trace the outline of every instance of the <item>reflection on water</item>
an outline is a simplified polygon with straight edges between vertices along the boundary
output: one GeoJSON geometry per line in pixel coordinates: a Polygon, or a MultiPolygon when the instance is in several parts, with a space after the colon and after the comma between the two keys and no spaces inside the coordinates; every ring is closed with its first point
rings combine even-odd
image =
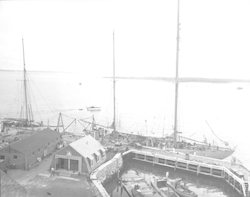
{"type": "MultiPolygon", "coordinates": [[[[130,169],[134,169],[141,172],[146,175],[149,174],[153,174],[160,177],[165,177],[167,170],[169,173],[169,178],[173,179],[179,177],[180,177],[186,182],[190,189],[196,193],[200,197],[240,197],[240,195],[229,186],[226,182],[221,179],[216,178],[203,175],[197,175],[194,173],[181,170],[175,170],[167,167],[155,165],[147,163],[141,161],[129,160],[124,162],[124,167],[123,172],[124,172],[130,169]]],[[[129,197],[124,190],[121,195],[121,190],[119,186],[117,186],[117,179],[115,179],[110,182],[103,185],[111,197],[129,197]]]]}

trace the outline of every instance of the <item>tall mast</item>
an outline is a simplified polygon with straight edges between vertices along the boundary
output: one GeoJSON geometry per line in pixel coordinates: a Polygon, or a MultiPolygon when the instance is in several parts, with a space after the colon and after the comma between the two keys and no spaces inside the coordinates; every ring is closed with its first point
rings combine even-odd
{"type": "Polygon", "coordinates": [[[116,82],[115,77],[115,34],[113,30],[113,93],[114,101],[113,99],[114,104],[113,102],[114,107],[114,111],[113,114],[114,112],[113,122],[114,134],[116,131],[116,105],[115,90],[115,86],[116,82]]]}
{"type": "Polygon", "coordinates": [[[177,39],[176,56],[176,68],[175,85],[175,108],[174,131],[174,147],[176,147],[177,140],[177,136],[178,130],[177,132],[178,127],[177,129],[178,121],[177,123],[178,109],[178,72],[179,56],[179,25],[180,27],[179,18],[179,8],[180,0],[178,0],[178,4],[177,8],[178,6],[177,13],[177,39]]]}
{"type": "Polygon", "coordinates": [[[24,70],[24,76],[23,74],[24,80],[24,86],[25,102],[25,109],[26,113],[25,111],[26,123],[28,127],[29,122],[28,113],[29,113],[28,111],[28,107],[27,94],[27,84],[26,75],[25,60],[24,45],[24,40],[22,37],[23,56],[23,60],[24,70]]]}

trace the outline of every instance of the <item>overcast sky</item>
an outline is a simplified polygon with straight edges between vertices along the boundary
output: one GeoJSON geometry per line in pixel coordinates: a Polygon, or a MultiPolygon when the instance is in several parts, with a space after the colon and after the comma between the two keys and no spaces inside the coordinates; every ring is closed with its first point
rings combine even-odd
{"type": "MultiPolygon", "coordinates": [[[[89,0],[87,1],[0,1],[0,69],[22,70],[22,49],[21,40],[23,35],[25,46],[25,55],[27,70],[70,71],[82,72],[88,75],[104,76],[112,75],[113,55],[112,49],[113,43],[113,29],[115,33],[115,53],[117,76],[144,76],[175,77],[177,19],[177,0],[107,0],[99,1],[89,0]]],[[[180,36],[180,54],[179,73],[181,77],[201,77],[250,79],[250,0],[180,0],[180,21],[181,25],[180,36]]]]}

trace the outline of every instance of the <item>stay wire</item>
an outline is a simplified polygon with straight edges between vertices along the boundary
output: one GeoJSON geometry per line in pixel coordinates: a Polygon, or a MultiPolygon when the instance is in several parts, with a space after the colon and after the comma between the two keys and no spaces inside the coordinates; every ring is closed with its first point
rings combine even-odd
{"type": "Polygon", "coordinates": [[[18,46],[19,47],[17,44],[14,49],[13,49],[8,57],[7,57],[5,62],[3,63],[2,68],[4,68],[8,61],[9,63],[10,60],[10,56],[11,58],[13,54],[16,50],[18,46]]]}
{"type": "Polygon", "coordinates": [[[34,86],[37,90],[40,95],[46,104],[48,108],[49,108],[53,115],[55,115],[54,111],[51,109],[47,102],[44,98],[41,93],[38,89],[34,82],[33,81],[31,82],[35,85],[34,86]]]}
{"type": "Polygon", "coordinates": [[[19,87],[22,85],[17,86],[17,87],[15,91],[16,92],[15,96],[13,100],[10,104],[9,110],[8,111],[6,115],[7,116],[8,116],[11,110],[14,105],[18,100],[18,96],[19,96],[22,89],[19,87]]]}
{"type": "MultiPolygon", "coordinates": [[[[37,103],[35,99],[35,97],[32,91],[30,91],[29,90],[29,94],[30,94],[31,94],[32,97],[34,101],[34,103],[36,107],[37,112],[40,118],[41,121],[42,119],[41,114],[40,114],[37,103]]],[[[31,86],[30,83],[28,83],[28,85],[30,89],[31,90],[31,86]]],[[[30,105],[31,105],[31,101],[30,97],[31,96],[29,95],[28,96],[30,101],[30,105]]],[[[27,75],[28,81],[29,81],[29,77],[27,75]]]]}

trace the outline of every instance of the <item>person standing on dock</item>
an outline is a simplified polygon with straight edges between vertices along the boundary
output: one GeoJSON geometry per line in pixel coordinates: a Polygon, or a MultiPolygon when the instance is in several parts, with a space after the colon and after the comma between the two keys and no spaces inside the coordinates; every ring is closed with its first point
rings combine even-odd
{"type": "Polygon", "coordinates": [[[54,168],[52,166],[51,169],[51,176],[55,176],[54,168]]]}

